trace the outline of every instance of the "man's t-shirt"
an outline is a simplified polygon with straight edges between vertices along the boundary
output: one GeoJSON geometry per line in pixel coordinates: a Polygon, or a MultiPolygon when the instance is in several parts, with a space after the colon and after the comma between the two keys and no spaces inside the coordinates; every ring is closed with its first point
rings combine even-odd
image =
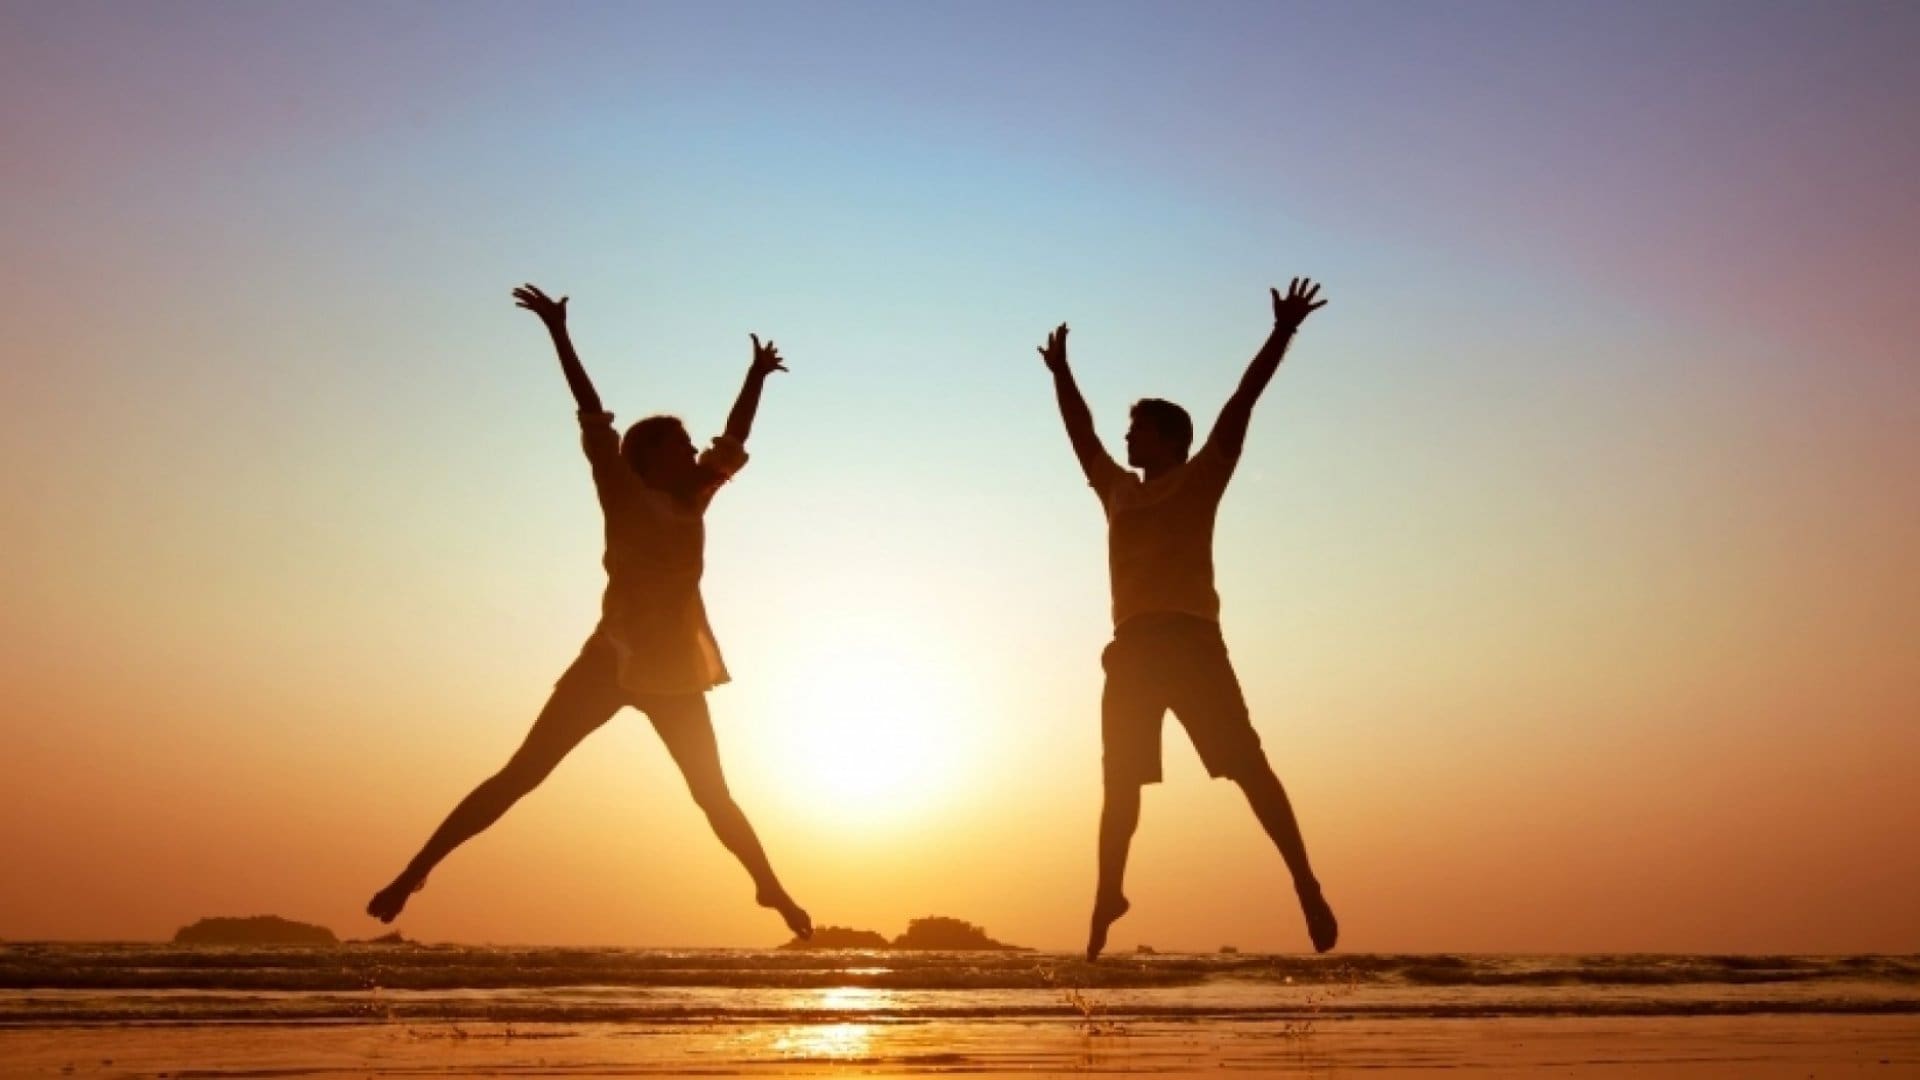
{"type": "Polygon", "coordinates": [[[608,576],[598,633],[611,641],[619,658],[619,682],[633,694],[698,693],[730,680],[709,623],[699,587],[704,568],[704,513],[720,486],[747,463],[747,453],[738,442],[721,435],[698,459],[712,480],[686,501],[645,484],[620,455],[620,440],[611,413],[580,414],[583,447],[590,463],[605,522],[605,566],[608,576]]]}
{"type": "Polygon", "coordinates": [[[1213,580],[1212,541],[1216,510],[1237,462],[1210,442],[1185,463],[1148,482],[1103,454],[1089,478],[1105,509],[1109,524],[1108,545],[1115,628],[1136,616],[1151,613],[1181,613],[1218,621],[1219,603],[1213,580]]]}

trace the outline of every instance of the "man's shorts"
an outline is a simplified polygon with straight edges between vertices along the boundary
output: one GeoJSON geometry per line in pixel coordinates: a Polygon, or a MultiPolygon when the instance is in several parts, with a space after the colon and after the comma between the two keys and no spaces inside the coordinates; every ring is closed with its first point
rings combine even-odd
{"type": "Polygon", "coordinates": [[[1102,700],[1103,764],[1107,784],[1149,784],[1162,780],[1161,728],[1165,712],[1170,708],[1186,729],[1211,777],[1239,778],[1265,760],[1217,623],[1194,615],[1157,614],[1133,618],[1122,626],[1101,657],[1107,675],[1102,700]]]}

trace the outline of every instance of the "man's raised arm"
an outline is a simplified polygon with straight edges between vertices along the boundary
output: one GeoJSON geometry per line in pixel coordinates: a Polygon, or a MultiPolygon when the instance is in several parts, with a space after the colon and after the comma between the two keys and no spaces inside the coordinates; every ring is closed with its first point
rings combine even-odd
{"type": "Polygon", "coordinates": [[[1320,286],[1305,278],[1294,278],[1288,293],[1284,298],[1275,289],[1271,289],[1275,323],[1270,337],[1252,360],[1238,387],[1223,409],[1207,441],[1230,458],[1237,457],[1242,450],[1254,406],[1277,371],[1293,335],[1305,317],[1327,303],[1316,299],[1320,286]]]}
{"type": "Polygon", "coordinates": [[[517,306],[532,311],[540,318],[552,337],[564,374],[582,417],[596,416],[604,412],[600,399],[581,363],[570,339],[566,321],[568,297],[554,301],[535,285],[524,284],[511,291],[517,306]]]}
{"type": "Polygon", "coordinates": [[[1053,378],[1058,405],[1072,447],[1090,484],[1101,492],[1119,468],[1102,446],[1095,430],[1092,415],[1076,383],[1067,360],[1068,326],[1063,323],[1050,334],[1045,345],[1037,349],[1053,378]]]}

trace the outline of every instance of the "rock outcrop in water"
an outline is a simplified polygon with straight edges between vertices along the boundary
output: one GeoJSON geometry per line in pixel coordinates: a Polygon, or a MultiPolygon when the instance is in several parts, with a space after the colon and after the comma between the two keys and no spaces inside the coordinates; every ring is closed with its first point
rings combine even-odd
{"type": "Polygon", "coordinates": [[[888,949],[890,945],[886,937],[875,931],[833,926],[817,927],[810,939],[802,940],[797,938],[781,947],[787,949],[856,949],[861,950],[888,949]]]}
{"type": "Polygon", "coordinates": [[[993,950],[998,951],[1024,950],[1022,946],[1011,945],[994,940],[979,926],[956,918],[941,916],[930,916],[911,920],[906,932],[889,941],[878,932],[838,927],[819,927],[809,940],[794,939],[781,948],[790,949],[932,950],[945,951],[993,950]]]}
{"type": "Polygon", "coordinates": [[[183,945],[252,946],[290,945],[295,946],[321,946],[338,944],[338,939],[331,930],[317,925],[301,923],[275,916],[254,916],[250,917],[214,917],[204,918],[176,932],[172,942],[183,945]]]}
{"type": "Polygon", "coordinates": [[[901,949],[956,950],[1015,950],[1021,947],[998,942],[987,935],[983,928],[956,918],[941,916],[929,916],[912,920],[906,932],[894,940],[893,947],[901,949]]]}

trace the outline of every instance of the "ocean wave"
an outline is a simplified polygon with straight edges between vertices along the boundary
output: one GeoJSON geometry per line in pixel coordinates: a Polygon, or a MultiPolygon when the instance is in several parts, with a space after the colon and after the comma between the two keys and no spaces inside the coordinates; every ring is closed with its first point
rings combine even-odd
{"type": "Polygon", "coordinates": [[[571,987],[611,987],[631,990],[721,988],[800,991],[841,987],[887,991],[1100,990],[1198,987],[1229,983],[1325,988],[1510,989],[1751,988],[1870,983],[1912,995],[1920,985],[1920,956],[1731,956],[1626,954],[1550,956],[1439,954],[1268,955],[1122,954],[1093,965],[1067,955],[1034,953],[793,952],[773,950],[677,950],[440,946],[347,946],[320,948],[190,948],[142,945],[0,945],[0,991],[164,991],[307,992],[556,990],[571,987]]]}
{"type": "MultiPolygon", "coordinates": [[[[548,1000],[483,1000],[448,998],[402,1001],[311,995],[293,1000],[251,997],[154,1000],[128,997],[84,1000],[14,999],[0,995],[0,1027],[101,1024],[312,1023],[452,1022],[663,1025],[722,1023],[861,1024],[887,1025],[964,1020],[983,1021],[1088,1022],[1085,1008],[1065,1002],[1018,1004],[966,1003],[962,997],[947,1005],[916,1004],[910,1008],[857,1010],[768,1006],[729,1007],[704,1003],[571,1003],[548,1000]]],[[[1101,1003],[1097,1018],[1102,1024],[1220,1020],[1290,1022],[1348,1019],[1433,1019],[1515,1017],[1669,1017],[1759,1015],[1920,1015],[1920,1000],[1830,999],[1782,1000],[1516,1000],[1365,1003],[1361,1001],[1185,1005],[1101,1003]]]]}

